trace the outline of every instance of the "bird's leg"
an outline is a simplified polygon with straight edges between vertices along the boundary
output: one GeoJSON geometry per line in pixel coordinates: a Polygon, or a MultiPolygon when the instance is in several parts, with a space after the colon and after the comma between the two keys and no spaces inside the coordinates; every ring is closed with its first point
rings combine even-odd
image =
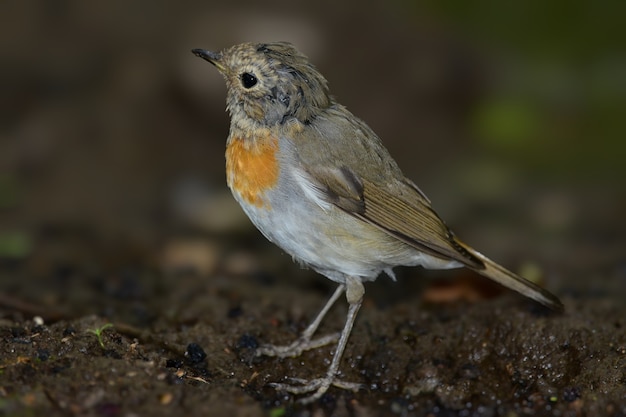
{"type": "Polygon", "coordinates": [[[311,339],[324,317],[344,291],[346,290],[346,285],[340,284],[317,316],[303,332],[299,338],[291,344],[286,346],[264,345],[260,346],[256,351],[256,356],[271,356],[283,358],[288,357],[297,357],[304,351],[313,349],[333,343],[339,339],[340,335],[339,333],[330,334],[314,340],[311,339]]]}
{"type": "Polygon", "coordinates": [[[278,383],[269,384],[278,390],[285,391],[296,394],[303,394],[313,392],[310,396],[300,399],[299,402],[305,404],[310,403],[320,398],[328,389],[332,385],[344,389],[356,391],[364,386],[361,384],[342,381],[336,379],[340,363],[349,337],[358,312],[362,303],[364,292],[364,288],[360,279],[355,277],[348,277],[345,284],[346,296],[349,304],[349,308],[345,324],[340,336],[332,361],[324,377],[315,379],[309,381],[300,379],[291,379],[296,383],[301,385],[294,385],[278,383]]]}

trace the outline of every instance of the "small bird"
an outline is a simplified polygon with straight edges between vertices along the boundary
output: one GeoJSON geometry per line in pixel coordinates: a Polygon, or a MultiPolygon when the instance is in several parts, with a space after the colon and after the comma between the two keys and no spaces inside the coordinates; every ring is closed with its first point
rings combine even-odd
{"type": "Polygon", "coordinates": [[[266,238],[277,245],[299,262],[339,284],[336,290],[318,315],[295,342],[287,346],[263,345],[256,354],[280,357],[296,357],[304,351],[337,342],[336,351],[325,375],[313,380],[293,379],[294,384],[274,383],[276,389],[300,395],[307,394],[300,402],[308,403],[320,398],[332,386],[354,390],[361,388],[361,384],[342,381],[337,378],[341,359],[364,295],[363,282],[375,280],[383,271],[395,280],[392,268],[399,265],[441,269],[466,267],[557,311],[563,310],[563,305],[554,295],[499,265],[458,239],[432,208],[430,200],[410,179],[406,178],[377,135],[362,121],[337,102],[330,94],[327,82],[305,56],[288,42],[239,44],[219,52],[197,49],[191,51],[215,66],[224,77],[227,85],[227,109],[231,118],[226,150],[226,173],[228,186],[248,217],[266,238]],[[313,335],[327,312],[345,291],[349,308],[342,332],[313,340],[313,335]]]}

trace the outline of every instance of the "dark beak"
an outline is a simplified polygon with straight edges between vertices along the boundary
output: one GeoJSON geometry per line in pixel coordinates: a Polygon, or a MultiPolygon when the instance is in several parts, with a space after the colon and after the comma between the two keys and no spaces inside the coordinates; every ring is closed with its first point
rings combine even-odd
{"type": "Polygon", "coordinates": [[[223,71],[224,67],[221,62],[222,56],[220,53],[210,51],[202,49],[192,49],[192,53],[197,56],[209,62],[218,68],[218,70],[223,71]]]}

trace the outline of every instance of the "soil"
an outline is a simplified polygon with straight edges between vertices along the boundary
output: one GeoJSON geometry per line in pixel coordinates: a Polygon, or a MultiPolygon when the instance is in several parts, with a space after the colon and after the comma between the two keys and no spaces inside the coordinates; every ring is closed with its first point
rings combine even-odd
{"type": "MultiPolygon", "coordinates": [[[[324,415],[624,415],[626,411],[626,341],[624,304],[610,293],[562,294],[567,311],[557,315],[513,294],[500,292],[494,297],[487,296],[494,288],[480,278],[459,272],[447,274],[445,290],[432,283],[427,292],[445,293],[454,288],[465,294],[466,280],[477,281],[473,289],[485,295],[479,302],[429,302],[409,280],[424,274],[421,270],[405,270],[397,284],[383,278],[367,287],[368,295],[341,365],[341,379],[363,383],[363,389],[355,393],[332,388],[320,401],[306,406],[298,405],[296,396],[275,391],[267,383],[322,376],[331,359],[332,346],[304,353],[301,357],[284,360],[253,355],[260,342],[289,343],[303,330],[333,288],[321,279],[291,268],[287,276],[301,275],[296,283],[259,271],[238,276],[224,269],[206,277],[183,271],[167,274],[156,272],[154,266],[138,261],[106,271],[73,264],[37,266],[43,273],[40,278],[28,270],[32,260],[23,264],[4,264],[0,354],[1,360],[0,409],[4,415],[90,415],[99,416],[154,415],[324,415]],[[412,295],[395,295],[393,286],[411,291],[412,295]]],[[[333,309],[319,332],[323,334],[340,330],[346,309],[344,304],[333,309]]],[[[50,235],[51,241],[61,245],[65,239],[50,235]]],[[[604,271],[618,275],[624,271],[604,271]]]]}
{"type": "MultiPolygon", "coordinates": [[[[353,10],[339,9],[332,19],[313,10],[307,19],[285,18],[285,25],[235,8],[215,10],[198,1],[175,11],[150,1],[142,7],[104,3],[93,9],[69,1],[30,6],[25,2],[0,10],[4,58],[0,154],[0,416],[319,416],[626,416],[626,195],[623,188],[624,166],[610,168],[600,161],[579,164],[578,154],[552,153],[547,164],[543,144],[527,153],[475,144],[467,130],[467,115],[488,89],[489,60],[454,35],[369,6],[358,6],[367,27],[381,24],[388,29],[357,42],[379,52],[399,39],[417,50],[397,65],[400,72],[425,60],[440,68],[458,64],[466,70],[420,81],[407,76],[414,83],[400,89],[380,73],[389,67],[349,48],[357,35],[346,35],[343,23],[353,10]],[[263,28],[298,28],[296,37],[316,57],[339,97],[379,132],[409,176],[419,183],[457,233],[492,257],[544,285],[564,300],[565,313],[553,313],[466,270],[438,272],[398,268],[396,283],[384,276],[366,286],[365,300],[341,363],[341,379],[364,384],[358,393],[332,387],[318,402],[301,406],[296,396],[275,390],[268,384],[322,376],[333,357],[332,344],[289,359],[257,357],[254,350],[262,343],[286,344],[296,339],[334,291],[333,283],[296,265],[255,231],[230,197],[224,183],[223,152],[228,126],[222,81],[212,68],[188,52],[193,47],[221,48],[237,42],[260,19],[263,28]],[[409,122],[420,127],[417,141],[409,122]]],[[[340,300],[322,323],[318,336],[340,331],[346,316],[345,300],[340,300]]],[[[575,126],[578,114],[558,113],[564,125],[575,126]]]]}

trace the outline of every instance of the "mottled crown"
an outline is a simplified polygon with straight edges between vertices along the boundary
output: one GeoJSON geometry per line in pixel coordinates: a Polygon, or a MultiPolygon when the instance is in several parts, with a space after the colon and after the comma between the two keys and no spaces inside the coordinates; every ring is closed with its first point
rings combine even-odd
{"type": "Polygon", "coordinates": [[[209,56],[200,55],[214,64],[225,77],[228,89],[227,106],[232,117],[248,117],[254,121],[269,125],[283,123],[293,117],[304,123],[308,123],[322,110],[331,105],[332,101],[325,78],[318,72],[308,59],[290,44],[285,42],[275,43],[247,43],[236,45],[217,54],[205,51],[209,56]]]}

